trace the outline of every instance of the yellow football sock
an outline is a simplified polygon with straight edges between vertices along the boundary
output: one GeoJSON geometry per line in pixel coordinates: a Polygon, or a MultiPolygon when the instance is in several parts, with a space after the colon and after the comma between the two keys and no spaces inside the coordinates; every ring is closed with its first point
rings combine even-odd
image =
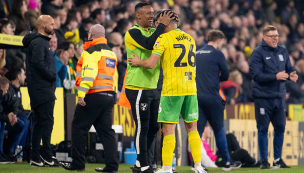
{"type": "Polygon", "coordinates": [[[201,162],[201,142],[200,137],[198,133],[198,131],[192,131],[188,133],[188,140],[190,148],[194,162],[195,163],[201,162]]]}
{"type": "Polygon", "coordinates": [[[173,135],[168,135],[164,137],[163,142],[162,153],[162,157],[163,165],[166,166],[172,166],[173,153],[175,148],[175,134],[171,134],[173,135]]]}

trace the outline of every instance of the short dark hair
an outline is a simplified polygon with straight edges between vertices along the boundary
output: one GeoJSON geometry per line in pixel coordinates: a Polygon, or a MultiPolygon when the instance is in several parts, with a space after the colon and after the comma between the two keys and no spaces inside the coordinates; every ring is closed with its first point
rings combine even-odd
{"type": "Polygon", "coordinates": [[[100,11],[105,11],[103,9],[99,8],[97,9],[96,9],[91,13],[91,17],[94,19],[96,19],[97,15],[98,15],[102,12],[100,11]]]}
{"type": "Polygon", "coordinates": [[[60,16],[56,13],[51,13],[50,16],[54,19],[60,16]]]}
{"type": "Polygon", "coordinates": [[[9,81],[6,77],[0,76],[0,86],[4,87],[5,86],[10,83],[9,82],[9,81]]]}
{"type": "Polygon", "coordinates": [[[66,41],[62,43],[58,46],[58,49],[68,50],[71,43],[72,45],[73,43],[66,41]]]}
{"type": "MultiPolygon", "coordinates": [[[[172,13],[171,18],[173,14],[174,15],[176,15],[176,16],[178,15],[171,10],[167,10],[161,9],[163,10],[156,11],[154,14],[155,17],[154,18],[153,23],[155,23],[161,15],[161,14],[165,14],[164,13],[169,11],[170,13],[171,11],[171,15],[172,13]]],[[[176,18],[175,18],[170,21],[176,21],[177,22],[176,18]]]]}
{"type": "Polygon", "coordinates": [[[8,80],[12,81],[16,79],[18,78],[16,77],[20,74],[21,74],[23,68],[19,66],[14,66],[4,75],[6,76],[8,80]]]}
{"type": "Polygon", "coordinates": [[[65,25],[67,25],[71,23],[73,21],[79,22],[78,21],[76,15],[74,15],[68,14],[67,17],[65,25]]]}
{"type": "Polygon", "coordinates": [[[209,31],[209,32],[207,36],[207,41],[210,42],[214,42],[218,40],[218,39],[222,39],[226,37],[225,36],[223,32],[219,30],[213,30],[209,31]]]}
{"type": "Polygon", "coordinates": [[[264,27],[262,31],[264,36],[266,34],[270,31],[274,31],[278,29],[274,26],[272,25],[268,25],[264,27]]]}
{"type": "Polygon", "coordinates": [[[144,6],[149,6],[147,5],[151,6],[149,3],[145,2],[139,2],[137,5],[136,3],[135,10],[136,11],[144,6]]]}
{"type": "Polygon", "coordinates": [[[0,33],[1,33],[3,28],[8,27],[6,26],[10,24],[10,22],[8,20],[4,19],[0,19],[0,33]]]}

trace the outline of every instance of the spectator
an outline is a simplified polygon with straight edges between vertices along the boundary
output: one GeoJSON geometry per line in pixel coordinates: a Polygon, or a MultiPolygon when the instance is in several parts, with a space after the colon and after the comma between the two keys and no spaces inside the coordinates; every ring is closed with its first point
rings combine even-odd
{"type": "Polygon", "coordinates": [[[65,93],[76,93],[75,88],[75,77],[76,79],[75,73],[76,67],[74,67],[73,59],[75,54],[74,45],[73,43],[69,42],[65,42],[60,45],[60,48],[66,50],[68,53],[67,70],[67,74],[66,78],[63,82],[63,85],[65,89],[65,93]]]}
{"type": "Polygon", "coordinates": [[[242,83],[241,87],[243,91],[244,96],[245,96],[247,101],[252,102],[253,102],[253,100],[251,88],[251,84],[252,78],[250,73],[249,72],[249,65],[247,61],[246,60],[243,60],[239,61],[237,66],[239,70],[242,75],[243,81],[243,85],[242,83]]]}
{"type": "Polygon", "coordinates": [[[57,50],[57,39],[56,35],[53,35],[51,38],[51,40],[49,42],[51,49],[52,50],[55,61],[56,71],[56,76],[57,81],[56,83],[56,87],[62,87],[62,83],[63,81],[67,76],[67,68],[66,66],[68,62],[68,53],[66,50],[62,49],[57,50]]]}
{"type": "Polygon", "coordinates": [[[10,19],[15,25],[16,23],[16,32],[15,30],[16,35],[18,35],[23,31],[31,31],[31,27],[29,19],[29,16],[27,12],[28,11],[26,1],[24,0],[15,0],[13,6],[12,12],[9,17],[9,21],[10,19]]]}
{"type": "Polygon", "coordinates": [[[8,70],[5,68],[4,67],[6,63],[6,58],[5,60],[6,54],[6,50],[4,49],[0,49],[0,75],[3,76],[7,73],[8,70]]]}
{"type": "Polygon", "coordinates": [[[73,0],[63,0],[63,6],[65,9],[67,11],[71,10],[73,6],[73,0]]]}
{"type": "Polygon", "coordinates": [[[105,12],[106,11],[100,8],[97,9],[95,9],[91,14],[92,19],[94,20],[96,24],[102,24],[104,23],[106,18],[105,12]]]}
{"type": "Polygon", "coordinates": [[[113,32],[119,32],[124,38],[125,33],[132,27],[132,23],[128,20],[126,19],[122,19],[118,21],[117,24],[116,28],[114,28],[113,32]]]}
{"type": "Polygon", "coordinates": [[[88,19],[90,16],[90,11],[88,6],[84,4],[85,5],[81,5],[78,9],[80,11],[82,19],[88,19]]]}
{"type": "Polygon", "coordinates": [[[73,64],[74,70],[73,68],[74,72],[76,69],[77,63],[81,56],[84,49],[84,45],[83,40],[80,39],[79,43],[75,44],[74,46],[75,50],[75,54],[73,58],[72,57],[73,64]]]}
{"type": "MultiPolygon", "coordinates": [[[[67,18],[67,14],[66,10],[62,7],[61,7],[54,13],[57,13],[58,16],[59,14],[61,25],[64,25],[66,22],[67,18]]],[[[53,13],[48,13],[51,14],[53,13]]]]}
{"type": "Polygon", "coordinates": [[[71,42],[75,43],[74,44],[78,43],[80,38],[79,31],[77,27],[78,27],[77,19],[74,15],[73,17],[71,17],[67,19],[66,24],[63,28],[64,33],[65,31],[64,37],[71,42]]]}
{"type": "Polygon", "coordinates": [[[12,24],[13,23],[5,19],[1,19],[0,22],[0,30],[2,34],[12,35],[16,34],[14,33],[15,31],[15,26],[12,24]]]}
{"type": "Polygon", "coordinates": [[[9,88],[8,91],[7,98],[9,94],[9,96],[8,100],[13,100],[12,103],[17,110],[16,115],[17,113],[17,124],[13,126],[9,124],[7,124],[7,128],[9,129],[7,143],[6,152],[10,158],[14,157],[17,146],[22,146],[22,148],[25,148],[28,130],[29,125],[29,121],[27,116],[29,112],[24,110],[22,103],[20,88],[20,86],[24,85],[25,84],[25,80],[26,78],[24,69],[20,67],[14,66],[6,75],[8,79],[9,79],[11,83],[9,88]]]}
{"type": "Polygon", "coordinates": [[[277,8],[277,4],[276,2],[272,2],[269,6],[266,11],[267,22],[271,23],[276,21],[276,16],[275,11],[277,8]]]}
{"type": "Polygon", "coordinates": [[[53,13],[52,15],[51,13],[51,16],[54,20],[54,30],[57,37],[57,44],[56,48],[62,43],[66,41],[65,37],[64,36],[64,32],[62,28],[61,29],[61,24],[60,17],[57,13],[53,13]]]}
{"type": "Polygon", "coordinates": [[[51,0],[49,1],[44,1],[43,5],[42,3],[41,12],[43,14],[49,14],[56,13],[56,11],[60,9],[61,7],[62,9],[62,0],[51,0]]]}
{"type": "Polygon", "coordinates": [[[243,79],[241,73],[237,70],[233,71],[229,74],[229,80],[221,83],[221,88],[226,97],[227,100],[226,100],[228,104],[232,104],[233,105],[240,102],[246,103],[247,101],[243,94],[243,91],[241,86],[243,83],[243,79]]]}
{"type": "Polygon", "coordinates": [[[82,21],[82,25],[80,26],[79,31],[80,39],[84,40],[85,41],[86,41],[88,37],[88,33],[89,29],[93,26],[94,22],[92,19],[88,18],[87,19],[83,19],[82,21]]]}
{"type": "Polygon", "coordinates": [[[8,113],[8,114],[4,112],[4,108],[3,105],[4,99],[3,99],[7,92],[9,87],[9,81],[8,79],[4,77],[0,77],[0,98],[0,163],[3,164],[10,163],[10,159],[5,156],[3,152],[3,143],[4,137],[5,123],[13,125],[17,123],[17,119],[16,115],[12,112],[8,113]]]}
{"type": "Polygon", "coordinates": [[[41,14],[37,5],[36,1],[34,0],[30,0],[28,6],[28,12],[30,19],[31,28],[38,30],[37,29],[37,20],[38,18],[41,14]]]}
{"type": "Polygon", "coordinates": [[[287,24],[288,22],[288,21],[292,15],[296,15],[296,18],[299,19],[299,15],[298,12],[294,6],[294,2],[295,1],[291,0],[282,12],[281,15],[281,20],[283,24],[287,24]]]}

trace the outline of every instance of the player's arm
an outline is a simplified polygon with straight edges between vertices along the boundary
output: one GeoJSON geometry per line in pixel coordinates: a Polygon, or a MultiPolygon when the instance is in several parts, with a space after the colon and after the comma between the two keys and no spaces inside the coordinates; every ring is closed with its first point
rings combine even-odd
{"type": "Polygon", "coordinates": [[[132,55],[135,57],[129,57],[128,60],[130,65],[133,66],[139,66],[149,69],[151,69],[155,67],[160,58],[160,56],[155,54],[152,54],[149,59],[143,60],[141,60],[138,56],[133,53],[132,55]]]}
{"type": "Polygon", "coordinates": [[[156,40],[164,31],[166,27],[164,24],[160,23],[156,29],[156,31],[149,37],[144,36],[139,29],[132,29],[127,32],[130,34],[126,34],[126,38],[127,38],[132,42],[133,42],[132,44],[139,46],[144,49],[149,50],[153,50],[153,46],[156,40]],[[131,39],[129,38],[130,36],[131,38],[131,39]]]}

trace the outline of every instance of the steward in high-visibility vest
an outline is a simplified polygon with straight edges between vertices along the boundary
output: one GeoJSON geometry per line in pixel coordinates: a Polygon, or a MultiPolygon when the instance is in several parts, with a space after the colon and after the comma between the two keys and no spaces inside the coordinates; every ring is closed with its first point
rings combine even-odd
{"type": "Polygon", "coordinates": [[[107,41],[105,37],[105,30],[103,26],[99,24],[91,26],[88,36],[89,41],[84,44],[84,50],[76,66],[76,85],[78,92],[78,101],[72,123],[72,162],[69,164],[62,165],[63,168],[69,170],[76,170],[81,171],[85,170],[85,141],[90,128],[94,126],[104,148],[105,156],[105,168],[95,168],[96,172],[118,172],[117,145],[115,137],[115,132],[112,128],[112,115],[115,102],[115,74],[117,63],[117,58],[115,54],[107,44],[107,41]]]}
{"type": "Polygon", "coordinates": [[[100,37],[85,43],[84,48],[82,55],[77,64],[76,71],[76,85],[78,92],[78,97],[83,97],[87,94],[100,92],[107,91],[113,91],[113,85],[115,69],[117,64],[117,59],[115,54],[110,48],[107,44],[107,40],[103,37],[100,37]]]}

